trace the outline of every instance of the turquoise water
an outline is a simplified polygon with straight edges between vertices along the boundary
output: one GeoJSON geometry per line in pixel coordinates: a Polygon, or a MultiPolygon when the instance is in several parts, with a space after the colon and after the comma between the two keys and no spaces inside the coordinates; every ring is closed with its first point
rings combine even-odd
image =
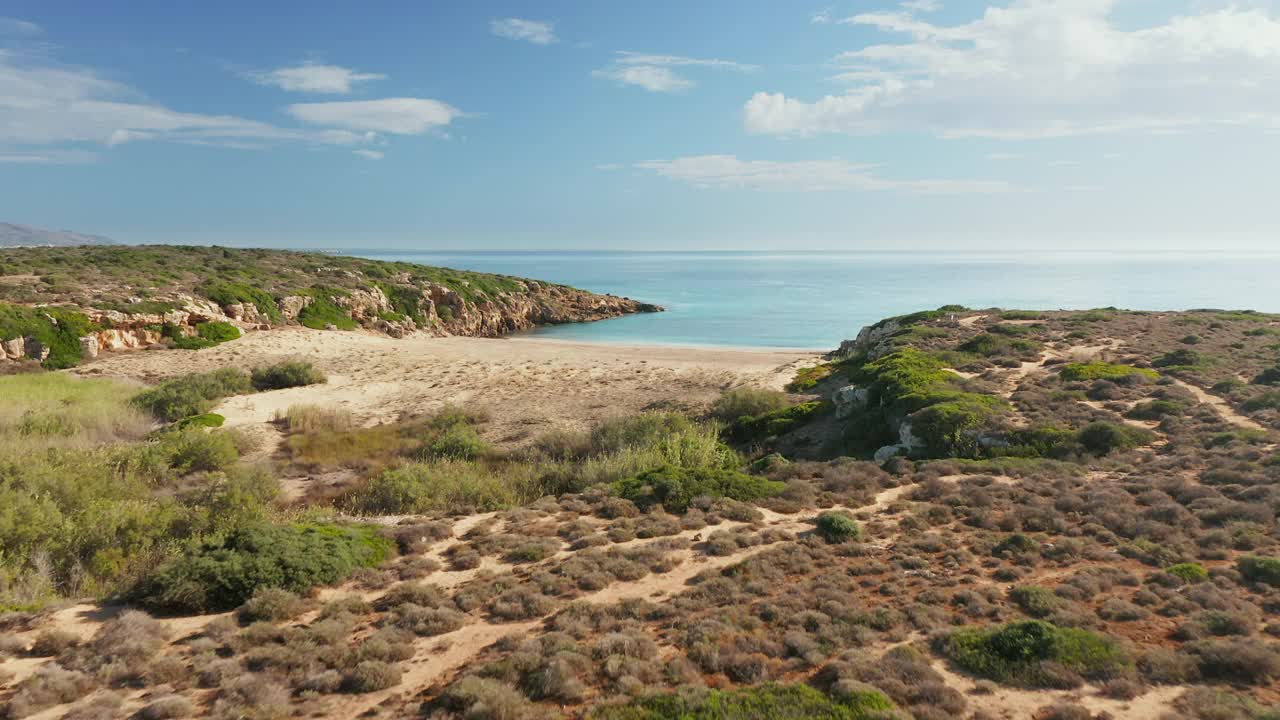
{"type": "Polygon", "coordinates": [[[610,342],[831,349],[866,325],[885,317],[955,303],[979,308],[1080,309],[1110,306],[1147,310],[1206,308],[1253,309],[1280,313],[1280,255],[1226,257],[1194,254],[1126,256],[1070,253],[1026,255],[970,253],[775,253],[423,252],[350,250],[343,253],[378,259],[397,260],[543,279],[598,292],[606,292],[663,305],[668,312],[536,330],[542,336],[610,342]]]}

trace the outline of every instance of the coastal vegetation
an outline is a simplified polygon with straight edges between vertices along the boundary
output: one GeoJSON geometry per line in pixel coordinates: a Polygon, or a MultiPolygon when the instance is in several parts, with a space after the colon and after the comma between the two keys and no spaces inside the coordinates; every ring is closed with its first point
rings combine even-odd
{"type": "MultiPolygon", "coordinates": [[[[973,311],[952,307],[886,322],[781,392],[715,379],[723,397],[558,423],[540,419],[513,434],[510,407],[459,395],[459,405],[425,404],[397,413],[350,402],[348,371],[276,356],[221,368],[215,353],[200,372],[134,380],[46,371],[0,376],[0,701],[7,716],[154,717],[420,716],[438,718],[811,718],[1092,717],[1137,707],[1199,720],[1257,720],[1274,715],[1280,671],[1279,412],[1267,403],[1277,356],[1271,316],[1215,311],[1180,313],[973,311]],[[249,394],[266,415],[247,432],[241,405],[249,394]]],[[[589,401],[612,408],[606,375],[589,401]]],[[[252,303],[249,285],[220,291],[252,303]]]]}

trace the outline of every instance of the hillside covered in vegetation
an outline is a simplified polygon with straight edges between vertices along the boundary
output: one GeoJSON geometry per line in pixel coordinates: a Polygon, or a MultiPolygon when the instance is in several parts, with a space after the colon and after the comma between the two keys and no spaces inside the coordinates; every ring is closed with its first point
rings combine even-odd
{"type": "Polygon", "coordinates": [[[709,407],[614,417],[580,432],[552,431],[516,445],[487,435],[484,408],[451,406],[363,424],[346,408],[298,401],[326,384],[324,369],[295,361],[180,376],[149,387],[47,372],[0,378],[0,702],[10,717],[340,717],[690,719],[1188,718],[1192,720],[1268,720],[1280,713],[1280,390],[1280,316],[1207,310],[1181,313],[975,311],[952,307],[884,321],[795,377],[788,391],[733,387],[709,407]],[[277,415],[280,446],[223,424],[222,404],[246,397],[269,401],[283,392],[296,402],[277,415]],[[287,496],[281,478],[331,479],[287,496]]]}
{"type": "Polygon", "coordinates": [[[598,320],[630,313],[658,311],[658,307],[618,297],[594,294],[565,286],[512,277],[424,266],[410,263],[376,261],[318,253],[167,245],[9,248],[0,252],[0,362],[33,358],[52,367],[67,367],[102,350],[144,347],[161,343],[201,347],[235,338],[244,331],[294,324],[316,329],[349,330],[361,327],[399,337],[416,330],[436,334],[492,337],[540,325],[598,320]]]}

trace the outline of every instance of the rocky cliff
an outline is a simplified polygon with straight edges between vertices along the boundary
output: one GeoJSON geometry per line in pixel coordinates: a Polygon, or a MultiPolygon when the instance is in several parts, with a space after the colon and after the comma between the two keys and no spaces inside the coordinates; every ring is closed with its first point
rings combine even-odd
{"type": "Polygon", "coordinates": [[[493,337],[544,325],[596,321],[633,313],[662,311],[661,307],[621,297],[591,293],[571,287],[518,278],[314,254],[277,251],[229,251],[212,259],[238,259],[243,265],[225,264],[195,269],[177,283],[144,285],[133,277],[103,284],[92,273],[106,268],[109,277],[133,255],[158,253],[166,268],[175,252],[205,255],[209,249],[110,248],[110,254],[72,255],[91,264],[94,259],[110,261],[85,270],[82,286],[62,292],[59,277],[43,273],[42,259],[52,266],[66,265],[67,257],[9,252],[0,256],[0,309],[12,309],[0,315],[0,360],[47,359],[58,338],[78,341],[83,357],[92,358],[102,351],[143,348],[181,337],[194,336],[202,325],[223,322],[245,332],[295,325],[332,330],[361,328],[399,338],[411,333],[493,337]],[[246,275],[264,276],[257,283],[244,282],[246,275]]]}

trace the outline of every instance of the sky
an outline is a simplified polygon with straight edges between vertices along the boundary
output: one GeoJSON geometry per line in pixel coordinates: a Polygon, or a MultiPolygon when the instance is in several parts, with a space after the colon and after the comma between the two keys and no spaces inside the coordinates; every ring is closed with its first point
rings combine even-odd
{"type": "Polygon", "coordinates": [[[122,241],[321,248],[496,249],[1048,250],[1280,250],[1276,187],[1280,142],[1280,0],[905,0],[684,0],[335,2],[328,0],[249,2],[2,0],[0,4],[0,221],[104,234],[122,241]]]}

